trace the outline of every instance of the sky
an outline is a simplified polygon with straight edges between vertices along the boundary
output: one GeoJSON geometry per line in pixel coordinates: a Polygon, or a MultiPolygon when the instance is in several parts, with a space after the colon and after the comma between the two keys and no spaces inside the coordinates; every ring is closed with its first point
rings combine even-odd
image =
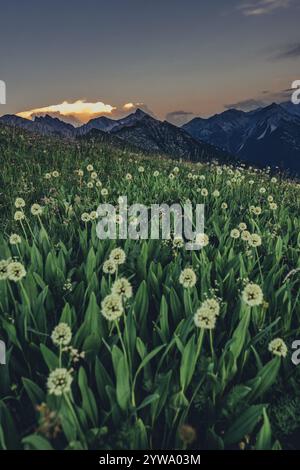
{"type": "Polygon", "coordinates": [[[0,79],[6,83],[6,104],[0,104],[0,114],[17,113],[28,118],[49,112],[72,122],[79,123],[103,114],[116,119],[139,107],[159,118],[179,125],[196,116],[205,117],[232,107],[247,110],[276,101],[289,100],[291,83],[300,78],[300,0],[143,0],[62,0],[40,1],[0,0],[0,79]]]}

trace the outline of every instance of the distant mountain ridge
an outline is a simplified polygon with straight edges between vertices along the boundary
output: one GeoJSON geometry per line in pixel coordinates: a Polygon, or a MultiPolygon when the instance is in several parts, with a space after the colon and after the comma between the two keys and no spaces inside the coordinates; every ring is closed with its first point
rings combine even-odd
{"type": "Polygon", "coordinates": [[[119,146],[125,143],[137,149],[154,153],[161,153],[173,156],[197,161],[203,159],[224,158],[228,155],[214,146],[195,139],[186,131],[171,124],[166,121],[162,122],[154,118],[138,108],[135,112],[123,118],[116,120],[111,119],[104,116],[91,120],[79,128],[75,128],[74,126],[47,115],[43,117],[36,117],[33,121],[12,115],[6,115],[0,118],[0,123],[23,128],[27,130],[45,135],[55,135],[73,139],[80,138],[90,138],[97,139],[104,142],[110,142],[119,146]]]}
{"type": "Polygon", "coordinates": [[[206,119],[196,117],[182,127],[196,139],[218,146],[241,159],[260,166],[278,166],[284,169],[290,169],[294,171],[300,171],[300,107],[288,102],[280,104],[274,103],[266,107],[247,112],[231,109],[206,119]]]}
{"type": "Polygon", "coordinates": [[[241,160],[260,166],[277,166],[284,169],[300,172],[300,107],[287,102],[280,104],[273,104],[247,112],[235,109],[230,109],[208,118],[196,117],[180,128],[166,121],[160,121],[139,109],[123,118],[115,120],[104,116],[92,119],[87,123],[77,128],[70,124],[48,115],[36,117],[33,121],[13,115],[6,115],[0,118],[0,123],[21,128],[44,135],[60,136],[68,139],[85,138],[92,138],[122,146],[126,144],[148,152],[162,153],[176,157],[193,160],[220,158],[234,156],[241,160]]]}

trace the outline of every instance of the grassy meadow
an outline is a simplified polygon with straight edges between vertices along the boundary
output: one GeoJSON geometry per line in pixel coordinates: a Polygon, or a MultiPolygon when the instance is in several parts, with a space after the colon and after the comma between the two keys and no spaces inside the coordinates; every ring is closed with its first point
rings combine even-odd
{"type": "Polygon", "coordinates": [[[149,156],[91,141],[65,142],[51,138],[44,138],[0,127],[0,337],[6,344],[6,365],[0,365],[0,449],[288,449],[299,448],[300,428],[300,370],[291,361],[291,343],[300,337],[299,277],[300,227],[300,184],[296,181],[270,171],[215,163],[188,163],[157,156],[149,156]],[[200,251],[187,251],[180,240],[99,240],[96,235],[97,207],[102,201],[117,205],[119,195],[128,197],[128,203],[185,203],[205,203],[205,237],[200,251]]]}

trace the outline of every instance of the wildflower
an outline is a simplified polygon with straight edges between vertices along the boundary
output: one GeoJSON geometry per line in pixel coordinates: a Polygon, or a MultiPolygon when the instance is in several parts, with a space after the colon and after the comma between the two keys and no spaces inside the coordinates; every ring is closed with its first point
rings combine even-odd
{"type": "Polygon", "coordinates": [[[4,280],[8,278],[8,266],[10,262],[10,260],[0,260],[0,280],[4,280]]]}
{"type": "Polygon", "coordinates": [[[31,206],[31,211],[32,215],[37,216],[41,215],[43,211],[43,208],[38,204],[36,203],[31,206]]]}
{"type": "Polygon", "coordinates": [[[177,166],[175,168],[174,166],[173,172],[176,174],[178,174],[180,170],[179,169],[177,166]]]}
{"type": "Polygon", "coordinates": [[[272,183],[276,183],[277,182],[277,178],[276,177],[272,177],[271,180],[272,183]]]}
{"type": "Polygon", "coordinates": [[[278,206],[277,205],[276,203],[272,202],[269,204],[270,209],[272,210],[276,210],[278,206]]]}
{"type": "Polygon", "coordinates": [[[241,222],[238,226],[238,227],[241,231],[245,231],[247,229],[247,225],[245,223],[241,222]]]}
{"type": "Polygon", "coordinates": [[[245,287],[242,293],[242,298],[245,303],[250,306],[257,306],[262,304],[263,302],[263,293],[259,285],[252,283],[248,283],[245,287]]]}
{"type": "Polygon", "coordinates": [[[254,184],[254,180],[249,180],[248,184],[249,182],[249,185],[253,185],[254,184]]]}
{"type": "Polygon", "coordinates": [[[82,212],[81,219],[84,223],[85,221],[85,223],[90,221],[90,214],[89,214],[86,212],[84,212],[83,214],[82,212]]]}
{"type": "Polygon", "coordinates": [[[25,202],[23,198],[16,198],[15,202],[15,206],[17,209],[25,207],[25,202]]]}
{"type": "Polygon", "coordinates": [[[14,220],[16,221],[20,221],[24,219],[25,218],[25,214],[21,211],[16,211],[14,215],[14,220]]]}
{"type": "Polygon", "coordinates": [[[241,234],[241,239],[244,241],[249,241],[251,237],[251,233],[247,230],[244,230],[241,234]]]}
{"type": "Polygon", "coordinates": [[[96,172],[94,172],[96,171],[92,172],[90,176],[92,180],[93,178],[93,180],[97,179],[98,176],[96,172]]]}
{"type": "Polygon", "coordinates": [[[114,274],[116,271],[117,266],[115,262],[114,261],[109,259],[103,263],[103,272],[107,274],[114,274]]]}
{"type": "Polygon", "coordinates": [[[117,265],[120,265],[124,263],[126,258],[126,255],[124,251],[120,248],[116,248],[112,250],[110,254],[109,259],[114,261],[117,265]]]}
{"type": "Polygon", "coordinates": [[[154,177],[158,177],[159,175],[159,171],[155,170],[157,171],[154,171],[153,175],[154,177]]]}
{"type": "Polygon", "coordinates": [[[196,235],[195,242],[198,245],[202,248],[208,245],[209,243],[209,239],[208,235],[203,233],[200,233],[196,235]]]}
{"type": "Polygon", "coordinates": [[[180,237],[175,237],[173,241],[173,243],[172,243],[174,248],[181,248],[183,247],[184,243],[183,239],[180,237]]]}
{"type": "Polygon", "coordinates": [[[90,216],[90,220],[96,220],[98,218],[98,214],[97,211],[91,211],[89,215],[90,216]]]}
{"type": "Polygon", "coordinates": [[[227,203],[225,202],[224,201],[221,205],[222,210],[223,209],[227,209],[228,207],[227,203]]]}
{"type": "Polygon", "coordinates": [[[113,294],[109,294],[111,295],[106,296],[102,302],[101,305],[101,311],[103,315],[107,320],[112,321],[116,320],[120,317],[121,317],[124,312],[123,309],[121,298],[119,295],[113,294]]]}
{"type": "Polygon", "coordinates": [[[102,183],[99,179],[98,182],[97,180],[95,184],[96,186],[97,187],[102,187],[102,183]]]}
{"type": "Polygon", "coordinates": [[[268,350],[273,354],[277,356],[284,357],[286,357],[288,350],[288,349],[284,341],[280,338],[275,338],[270,342],[268,346],[268,350]]]}
{"type": "Polygon", "coordinates": [[[128,172],[125,176],[125,179],[128,181],[132,180],[132,175],[129,173],[128,172]]]}
{"type": "Polygon", "coordinates": [[[203,181],[206,179],[205,176],[206,175],[201,175],[200,174],[199,179],[203,181]]]}
{"type": "Polygon", "coordinates": [[[185,268],[181,273],[179,277],[179,283],[185,288],[191,288],[195,286],[197,279],[196,275],[193,269],[191,268],[185,268]]]}
{"type": "Polygon", "coordinates": [[[132,287],[129,281],[125,278],[119,278],[119,279],[115,281],[112,287],[112,293],[121,297],[125,297],[129,299],[132,295],[132,287]]]}
{"type": "Polygon", "coordinates": [[[169,179],[172,180],[175,178],[175,175],[172,173],[169,174],[169,179]]]}
{"type": "Polygon", "coordinates": [[[51,180],[51,173],[47,173],[44,175],[45,179],[49,180],[50,178],[51,180]]]}
{"type": "Polygon", "coordinates": [[[138,168],[138,172],[141,173],[145,172],[144,171],[144,167],[143,166],[139,166],[138,168]]]}
{"type": "Polygon", "coordinates": [[[90,181],[87,183],[87,187],[90,189],[92,189],[94,185],[95,184],[91,181],[90,181]]]}
{"type": "Polygon", "coordinates": [[[104,187],[101,191],[101,195],[103,196],[107,196],[108,194],[108,190],[105,188],[104,187]]]}
{"type": "Polygon", "coordinates": [[[7,268],[7,271],[8,279],[12,281],[17,282],[19,281],[26,276],[26,271],[24,267],[20,262],[14,261],[12,262],[10,262],[7,268]]]}
{"type": "Polygon", "coordinates": [[[183,424],[179,429],[179,436],[182,441],[187,445],[189,445],[193,443],[196,439],[196,433],[195,429],[191,426],[187,424],[183,424]]]}
{"type": "Polygon", "coordinates": [[[257,206],[253,208],[253,213],[256,215],[260,215],[262,211],[261,207],[257,206]]]}
{"type": "Polygon", "coordinates": [[[201,306],[202,307],[209,310],[216,316],[218,316],[220,312],[220,305],[216,298],[212,297],[213,298],[209,298],[204,301],[203,302],[201,306]]]}
{"type": "Polygon", "coordinates": [[[196,312],[194,316],[194,321],[195,325],[199,328],[208,329],[213,329],[215,328],[216,320],[216,315],[209,309],[201,306],[196,312]]]}
{"type": "Polygon", "coordinates": [[[261,237],[257,234],[254,233],[253,235],[252,233],[248,241],[249,245],[253,247],[257,247],[261,246],[262,242],[261,237]]]}
{"type": "Polygon", "coordinates": [[[259,191],[262,195],[263,194],[266,192],[266,188],[262,187],[259,189],[259,191]]]}
{"type": "Polygon", "coordinates": [[[21,237],[17,234],[13,233],[15,234],[11,234],[9,238],[9,243],[12,245],[16,245],[20,243],[21,243],[21,237]]]}
{"type": "Polygon", "coordinates": [[[212,194],[214,198],[215,197],[219,197],[220,196],[220,192],[218,190],[214,190],[212,194]]]}
{"type": "Polygon", "coordinates": [[[231,238],[236,239],[238,239],[240,237],[240,233],[238,229],[232,229],[230,233],[231,238]]]}
{"type": "Polygon", "coordinates": [[[86,168],[88,172],[93,172],[94,168],[92,164],[88,164],[86,168]]]}
{"type": "Polygon", "coordinates": [[[71,388],[72,380],[71,372],[64,368],[57,368],[49,374],[47,382],[47,386],[49,393],[57,396],[61,396],[62,394],[70,392],[71,388]]]}
{"type": "Polygon", "coordinates": [[[269,203],[270,202],[273,202],[274,199],[273,196],[269,195],[267,199],[269,203]]]}
{"type": "Polygon", "coordinates": [[[62,322],[57,325],[54,329],[51,335],[51,338],[54,344],[58,346],[66,346],[71,342],[72,336],[71,328],[67,324],[62,322]]]}
{"type": "Polygon", "coordinates": [[[84,173],[83,170],[79,169],[78,171],[77,169],[77,173],[79,177],[83,177],[84,173]]]}
{"type": "Polygon", "coordinates": [[[55,170],[55,171],[52,172],[52,176],[55,178],[59,177],[59,172],[55,170]]]}

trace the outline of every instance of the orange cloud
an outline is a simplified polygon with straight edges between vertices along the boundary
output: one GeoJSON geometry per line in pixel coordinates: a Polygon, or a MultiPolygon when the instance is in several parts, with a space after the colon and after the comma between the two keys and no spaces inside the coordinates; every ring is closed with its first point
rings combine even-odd
{"type": "Polygon", "coordinates": [[[51,114],[55,113],[63,117],[72,117],[81,122],[85,122],[94,117],[105,114],[112,114],[117,108],[113,106],[106,104],[102,102],[87,102],[84,100],[78,100],[70,104],[67,100],[60,104],[47,106],[17,113],[18,116],[28,119],[33,119],[37,115],[47,114],[47,113],[51,114]]]}

